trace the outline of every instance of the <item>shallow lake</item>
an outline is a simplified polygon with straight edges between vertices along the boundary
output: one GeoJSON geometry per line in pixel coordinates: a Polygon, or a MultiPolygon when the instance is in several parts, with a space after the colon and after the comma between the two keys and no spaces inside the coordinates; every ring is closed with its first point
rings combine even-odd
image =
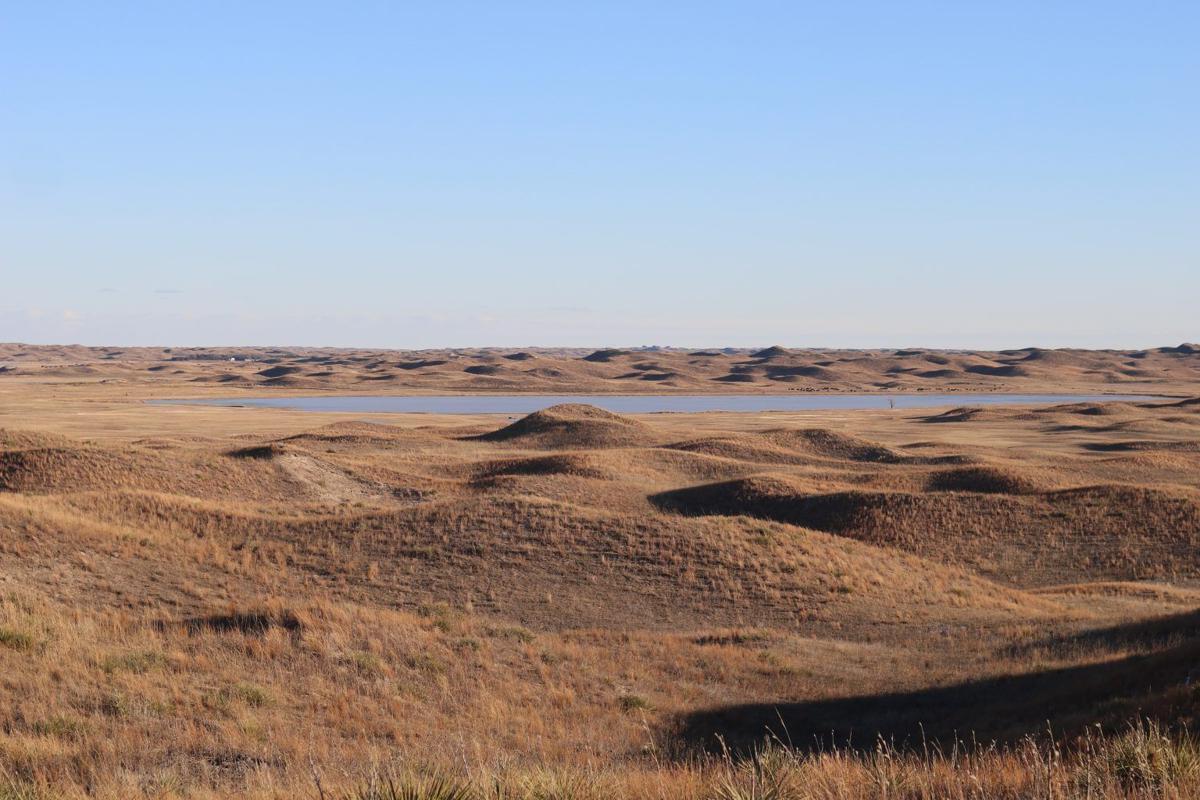
{"type": "Polygon", "coordinates": [[[783,395],[502,395],[416,396],[344,395],[162,400],[148,401],[157,404],[197,404],[214,406],[279,408],[319,412],[477,414],[527,414],[559,403],[585,403],[618,413],[733,411],[750,412],[777,411],[887,409],[892,401],[900,409],[979,405],[1042,404],[1150,400],[1155,398],[1140,395],[998,394],[998,393],[957,393],[897,394],[833,394],[799,393],[783,395]]]}

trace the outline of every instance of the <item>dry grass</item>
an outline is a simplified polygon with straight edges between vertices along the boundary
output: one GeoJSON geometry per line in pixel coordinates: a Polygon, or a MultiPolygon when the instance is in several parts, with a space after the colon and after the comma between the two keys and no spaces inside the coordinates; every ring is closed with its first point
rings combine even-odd
{"type": "Polygon", "coordinates": [[[1114,800],[1118,798],[1191,798],[1200,792],[1200,747],[1188,733],[1169,735],[1153,723],[1134,723],[1125,731],[1113,737],[1087,737],[1078,748],[1066,752],[1043,737],[1029,737],[1012,746],[979,748],[968,743],[948,750],[899,751],[882,741],[867,751],[832,750],[820,753],[805,753],[778,741],[768,740],[746,758],[703,759],[684,766],[664,766],[654,770],[636,769],[621,773],[599,771],[541,772],[463,777],[390,772],[375,773],[342,797],[346,800],[479,800],[494,798],[592,800],[648,798],[722,800],[958,800],[1114,800]]]}
{"type": "Polygon", "coordinates": [[[729,393],[800,391],[849,391],[892,392],[955,391],[1059,392],[1072,390],[1147,392],[1189,389],[1197,379],[1200,345],[1130,351],[1045,350],[1034,348],[1013,351],[855,350],[769,349],[688,352],[677,348],[648,351],[544,349],[516,352],[488,349],[413,352],[308,348],[104,348],[0,344],[0,382],[55,384],[113,381],[123,390],[186,389],[188,393],[237,393],[252,389],[280,392],[328,389],[363,392],[536,392],[545,394],[698,392],[729,393]]]}
{"type": "Polygon", "coordinates": [[[1141,404],[1096,414],[1080,407],[997,413],[938,426],[904,414],[811,418],[672,415],[635,421],[578,408],[556,409],[492,437],[497,421],[429,419],[416,428],[240,410],[125,410],[93,418],[98,440],[87,444],[54,431],[61,409],[20,418],[37,432],[0,432],[0,774],[0,797],[341,797],[682,798],[1187,797],[1196,795],[1195,744],[1181,726],[1193,722],[1200,523],[1195,460],[1183,443],[1195,440],[1197,404],[1141,404]],[[1094,445],[1125,442],[1140,425],[1163,447],[1131,451],[1094,445]]]}

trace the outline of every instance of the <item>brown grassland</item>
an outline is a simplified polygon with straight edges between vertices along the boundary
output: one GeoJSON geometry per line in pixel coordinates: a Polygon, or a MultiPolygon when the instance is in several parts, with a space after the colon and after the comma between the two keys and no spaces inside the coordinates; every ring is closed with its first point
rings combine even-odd
{"type": "Polygon", "coordinates": [[[597,799],[1200,797],[1200,743],[1193,739],[1200,681],[1200,346],[1143,351],[659,352],[482,351],[429,354],[317,350],[152,351],[0,345],[0,799],[96,798],[597,799]],[[617,416],[586,405],[563,405],[526,417],[322,414],[263,409],[144,405],[142,399],[273,391],[634,391],[1033,391],[1146,392],[1163,396],[1139,402],[886,411],[617,416]]]}
{"type": "Polygon", "coordinates": [[[263,388],[276,392],[329,389],[384,394],[466,392],[585,393],[719,393],[991,391],[1157,392],[1167,386],[1194,385],[1200,344],[1184,344],[1144,350],[1051,350],[1032,347],[1005,351],[788,349],[776,346],[759,350],[613,349],[534,349],[518,351],[493,349],[401,351],[318,348],[111,348],[72,346],[38,346],[0,343],[0,378],[45,381],[103,380],[139,391],[158,389],[191,396],[234,395],[263,388]]]}

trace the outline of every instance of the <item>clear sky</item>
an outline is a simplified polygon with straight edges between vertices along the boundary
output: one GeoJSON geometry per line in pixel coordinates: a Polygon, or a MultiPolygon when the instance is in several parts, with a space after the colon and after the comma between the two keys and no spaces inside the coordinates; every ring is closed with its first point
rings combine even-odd
{"type": "Polygon", "coordinates": [[[1056,346],[1151,346],[1200,339],[1200,2],[1021,0],[921,2],[570,2],[78,2],[0,0],[0,341],[136,345],[270,344],[410,347],[571,345],[1056,346]]]}

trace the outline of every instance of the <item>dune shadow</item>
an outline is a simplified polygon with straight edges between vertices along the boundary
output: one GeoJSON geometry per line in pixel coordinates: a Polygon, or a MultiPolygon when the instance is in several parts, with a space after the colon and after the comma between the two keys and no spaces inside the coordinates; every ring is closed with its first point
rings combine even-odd
{"type": "Polygon", "coordinates": [[[274,614],[254,612],[236,612],[225,614],[216,614],[198,617],[192,617],[177,621],[158,621],[154,623],[157,629],[164,631],[174,628],[183,630],[191,636],[205,632],[234,633],[261,636],[273,628],[279,628],[297,636],[301,632],[303,625],[299,618],[290,613],[274,614]]]}
{"type": "Polygon", "coordinates": [[[1049,731],[1068,738],[1097,723],[1116,728],[1138,715],[1173,723],[1194,713],[1195,702],[1177,703],[1181,695],[1190,699],[1195,692],[1188,685],[1200,654],[1200,640],[1193,639],[1159,653],[1130,656],[1102,663],[999,677],[922,690],[804,702],[743,704],[700,710],[680,718],[675,734],[683,750],[732,751],[743,755],[771,736],[807,752],[839,748],[871,751],[881,739],[903,750],[935,746],[946,750],[963,743],[1004,744],[1049,731]]]}
{"type": "Polygon", "coordinates": [[[1011,647],[1008,652],[1016,656],[1039,652],[1067,654],[1097,654],[1108,653],[1119,654],[1123,651],[1160,649],[1181,644],[1189,640],[1200,640],[1200,609],[1183,613],[1152,618],[1108,627],[1049,637],[1011,647]]]}

